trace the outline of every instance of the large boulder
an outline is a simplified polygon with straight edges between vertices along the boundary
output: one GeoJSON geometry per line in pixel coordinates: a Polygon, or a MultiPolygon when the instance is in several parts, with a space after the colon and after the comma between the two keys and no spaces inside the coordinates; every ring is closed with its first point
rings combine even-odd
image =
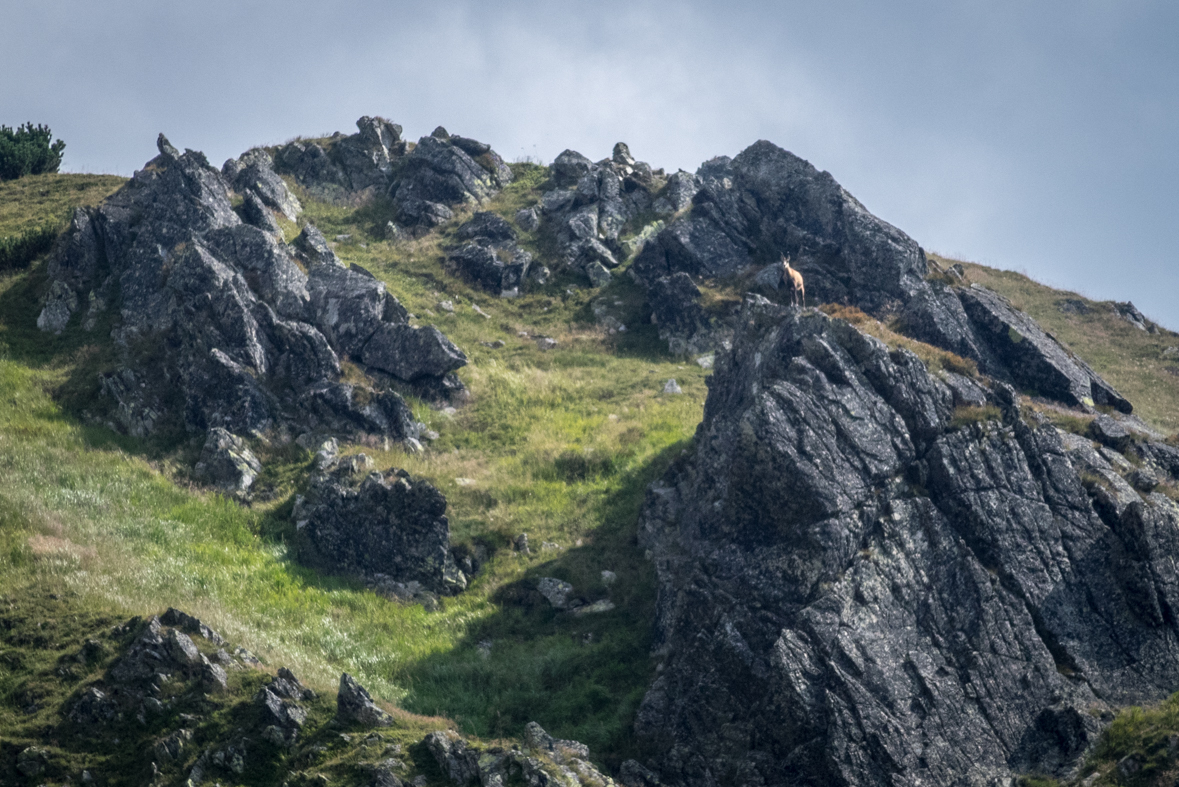
{"type": "Polygon", "coordinates": [[[417,582],[430,592],[447,594],[457,592],[467,585],[450,552],[448,520],[445,515],[447,500],[434,486],[399,469],[383,475],[375,472],[356,478],[357,465],[341,462],[340,467],[314,477],[307,493],[296,505],[293,516],[298,536],[297,549],[301,561],[326,570],[361,576],[380,574],[402,583],[417,582]]]}
{"type": "Polygon", "coordinates": [[[647,491],[639,538],[654,563],[659,585],[654,650],[663,661],[637,715],[636,729],[664,784],[1001,784],[1021,773],[1069,774],[1099,735],[1107,708],[1167,697],[1179,680],[1179,623],[1167,612],[1179,602],[1179,575],[1169,557],[1179,545],[1179,516],[1170,500],[1099,479],[1118,476],[1086,440],[1073,441],[1021,411],[1012,388],[996,382],[985,393],[1002,418],[958,420],[955,394],[910,352],[889,348],[844,322],[751,298],[742,312],[731,352],[719,355],[695,446],[647,491]]]}
{"type": "Polygon", "coordinates": [[[439,378],[467,364],[467,357],[434,326],[416,328],[403,324],[395,325],[386,323],[381,325],[365,345],[361,358],[366,365],[389,373],[405,381],[412,381],[425,377],[439,378]]]}

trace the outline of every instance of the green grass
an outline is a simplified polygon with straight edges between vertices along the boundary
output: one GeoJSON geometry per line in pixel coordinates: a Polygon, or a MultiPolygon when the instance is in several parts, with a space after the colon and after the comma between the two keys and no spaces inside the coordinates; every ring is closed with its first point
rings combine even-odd
{"type": "MultiPolygon", "coordinates": [[[[654,598],[654,574],[635,544],[636,520],[646,485],[689,445],[705,399],[704,370],[668,358],[651,325],[641,325],[641,293],[625,281],[598,292],[564,280],[513,301],[494,298],[442,273],[443,247],[454,228],[418,241],[382,241],[384,203],[344,209],[301,196],[308,214],[328,238],[350,234],[336,249],[345,263],[359,263],[384,280],[422,324],[436,323],[472,360],[461,372],[472,399],[452,417],[413,400],[414,412],[442,436],[424,455],[366,449],[381,468],[399,466],[432,481],[447,494],[454,541],[487,550],[489,559],[466,593],[444,600],[437,612],[384,599],[344,578],[323,576],[292,563],[287,551],[291,499],[311,457],[297,449],[273,449],[261,484],[273,488],[274,499],[245,508],[188,485],[186,469],[200,445],[184,435],[147,442],[121,436],[79,417],[94,410],[97,373],[114,363],[104,329],[87,335],[74,325],[57,337],[40,334],[33,325],[45,283],[43,264],[0,280],[0,469],[7,504],[25,518],[23,529],[7,529],[0,545],[0,594],[31,586],[65,588],[83,613],[113,609],[144,616],[174,605],[199,616],[276,667],[289,666],[309,684],[329,692],[346,669],[378,696],[412,713],[447,716],[463,731],[488,738],[517,735],[533,719],[559,737],[583,740],[606,766],[636,754],[629,736],[635,709],[653,674],[649,651],[654,598]],[[580,617],[555,613],[535,592],[541,576],[566,578],[587,601],[608,597],[618,606],[610,613],[580,617]],[[623,302],[630,331],[609,337],[592,322],[591,301],[599,296],[623,302]],[[519,532],[528,532],[533,554],[521,555],[509,546],[519,532]],[[543,351],[521,332],[557,338],[557,350],[543,351]],[[683,396],[660,393],[669,376],[681,383],[683,396]],[[607,589],[599,574],[608,568],[619,576],[607,589]],[[454,315],[436,309],[443,299],[455,302],[454,315]],[[486,658],[477,645],[492,642],[486,658]]],[[[508,216],[536,197],[546,172],[525,165],[517,182],[488,206],[508,216]]]]}
{"type": "MultiPolygon", "coordinates": [[[[1179,347],[1179,334],[1160,328],[1157,334],[1145,333],[1118,316],[1112,302],[1091,300],[1075,293],[1053,289],[1019,273],[963,262],[968,282],[981,284],[1005,296],[1018,308],[1028,313],[1046,330],[1088,363],[1134,405],[1135,413],[1155,427],[1168,433],[1179,431],[1179,357],[1169,358],[1162,354],[1169,347],[1179,347]],[[1067,300],[1079,302],[1085,307],[1084,313],[1062,310],[1060,305],[1067,300]]],[[[931,255],[945,267],[956,261],[931,255]]]]}

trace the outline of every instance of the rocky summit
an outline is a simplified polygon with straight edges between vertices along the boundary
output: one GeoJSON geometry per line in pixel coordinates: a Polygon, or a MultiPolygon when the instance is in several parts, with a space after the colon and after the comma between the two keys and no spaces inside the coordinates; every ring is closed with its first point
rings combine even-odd
{"type": "MultiPolygon", "coordinates": [[[[955,785],[1000,784],[1020,773],[1070,774],[1117,706],[1159,700],[1179,685],[1179,625],[1174,617],[1179,577],[1170,557],[1179,546],[1179,510],[1165,495],[1132,489],[1114,466],[1129,462],[1022,409],[1014,391],[1004,383],[982,381],[986,405],[979,407],[907,350],[891,348],[838,319],[776,306],[755,295],[745,301],[731,353],[719,355],[695,449],[648,490],[639,536],[660,577],[655,646],[663,665],[639,712],[635,729],[658,753],[653,762],[665,784],[955,785]]],[[[1147,440],[1133,456],[1155,477],[1174,481],[1171,446],[1147,440]]]]}

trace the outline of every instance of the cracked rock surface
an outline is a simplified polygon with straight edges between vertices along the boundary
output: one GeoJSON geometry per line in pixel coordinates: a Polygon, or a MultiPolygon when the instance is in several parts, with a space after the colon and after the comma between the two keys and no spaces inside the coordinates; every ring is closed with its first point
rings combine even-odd
{"type": "MultiPolygon", "coordinates": [[[[1013,390],[1002,383],[974,384],[1003,415],[1001,419],[954,421],[956,393],[907,350],[889,348],[846,323],[750,297],[743,308],[732,352],[719,354],[694,452],[680,459],[648,492],[639,533],[659,576],[655,646],[664,663],[638,714],[637,733],[659,754],[651,763],[665,784],[957,785],[999,784],[1019,773],[1069,774],[1101,729],[1103,713],[1112,707],[1162,699],[1179,683],[1179,574],[1169,557],[1179,546],[1179,513],[1168,497],[1136,491],[1118,475],[1126,471],[1082,439],[1021,413],[1013,390]]],[[[1140,450],[1153,474],[1174,478],[1173,448],[1148,441],[1140,450]]]]}

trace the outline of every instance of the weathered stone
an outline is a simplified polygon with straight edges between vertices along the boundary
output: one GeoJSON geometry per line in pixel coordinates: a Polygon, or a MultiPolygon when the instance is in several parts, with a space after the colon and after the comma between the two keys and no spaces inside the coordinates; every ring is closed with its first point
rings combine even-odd
{"type": "Polygon", "coordinates": [[[302,208],[298,200],[290,191],[284,182],[274,170],[272,157],[264,149],[255,148],[242,155],[228,173],[225,166],[222,172],[235,190],[243,194],[248,191],[257,195],[263,203],[283,214],[289,221],[295,221],[302,208]]]}
{"type": "Polygon", "coordinates": [[[511,172],[497,155],[490,150],[478,156],[478,161],[452,139],[432,136],[422,138],[412,152],[404,158],[399,177],[393,188],[393,197],[403,221],[408,224],[422,224],[428,215],[417,206],[419,202],[443,205],[481,204],[511,181],[511,172]]]}
{"type": "Polygon", "coordinates": [[[554,609],[563,610],[570,606],[570,596],[574,589],[570,583],[551,577],[543,577],[538,582],[538,590],[554,609]]]}
{"type": "Polygon", "coordinates": [[[199,478],[205,479],[221,490],[236,494],[246,494],[263,467],[242,439],[220,427],[215,427],[209,430],[201,456],[194,469],[194,474],[199,478]]]}
{"type": "Polygon", "coordinates": [[[1133,439],[1131,431],[1118,421],[1111,417],[1103,414],[1098,416],[1090,422],[1089,433],[1094,439],[1115,450],[1122,452],[1130,445],[1133,439]]]}
{"type": "MultiPolygon", "coordinates": [[[[1073,357],[1027,315],[1016,310],[1001,296],[976,284],[958,291],[958,295],[976,333],[987,344],[1013,383],[1070,405],[1107,405],[1125,413],[1132,412],[1132,406],[1084,363],[1073,357]]],[[[984,371],[991,371],[988,364],[983,364],[984,371]]]]}
{"type": "Polygon", "coordinates": [[[281,230],[274,217],[257,193],[250,188],[244,192],[241,210],[243,219],[249,224],[271,234],[280,235],[281,230]]]}
{"type": "Polygon", "coordinates": [[[584,268],[592,286],[598,288],[606,286],[611,282],[613,277],[608,269],[599,262],[595,260],[587,263],[584,268]]]}
{"type": "Polygon", "coordinates": [[[297,550],[302,561],[330,570],[363,575],[379,573],[401,582],[417,581],[434,593],[458,592],[467,582],[451,556],[445,497],[428,482],[411,478],[405,471],[390,472],[386,477],[373,473],[358,484],[354,483],[345,468],[335,473],[314,478],[305,498],[297,504],[293,515],[298,533],[297,550]]]}
{"type": "Polygon", "coordinates": [[[1169,502],[1136,494],[1082,437],[1072,448],[1052,425],[1030,426],[1017,416],[1015,391],[996,383],[991,393],[1004,417],[963,426],[953,419],[955,394],[912,356],[817,313],[786,309],[749,298],[730,352],[719,354],[695,447],[648,490],[639,536],[659,575],[655,648],[664,662],[638,713],[636,727],[665,784],[710,785],[722,772],[741,784],[773,784],[1000,783],[1018,773],[1068,774],[1095,739],[1104,723],[1089,710],[1166,696],[1179,677],[1179,667],[1169,655],[1179,643],[1179,629],[1164,611],[1179,600],[1179,577],[1167,557],[1179,544],[1179,519],[1169,502]]]}
{"type": "Polygon", "coordinates": [[[342,268],[343,264],[332,249],[325,238],[315,225],[308,223],[294,241],[295,247],[301,251],[311,265],[322,264],[342,268]]]}
{"type": "Polygon", "coordinates": [[[201,655],[192,640],[185,634],[175,629],[170,629],[164,639],[164,643],[170,656],[174,662],[185,668],[195,667],[201,663],[201,655]]]}
{"type": "Polygon", "coordinates": [[[683,393],[681,388],[673,377],[666,381],[663,387],[662,392],[665,394],[677,395],[683,393]]]}
{"type": "Polygon", "coordinates": [[[392,325],[387,323],[380,326],[365,345],[361,358],[366,365],[385,371],[403,380],[412,381],[424,377],[441,377],[467,364],[467,357],[434,326],[415,328],[408,325],[392,325]]]}
{"type": "Polygon", "coordinates": [[[104,725],[114,720],[119,710],[118,704],[105,693],[96,687],[92,686],[85,690],[70,710],[68,715],[69,721],[84,727],[92,727],[104,725]]]}
{"type": "Polygon", "coordinates": [[[368,692],[348,673],[342,673],[337,698],[337,718],[347,724],[355,724],[367,727],[388,726],[393,722],[389,714],[376,706],[368,692]]]}
{"type": "Polygon", "coordinates": [[[478,755],[468,747],[465,741],[457,734],[448,730],[440,730],[427,735],[424,740],[425,746],[434,758],[440,768],[453,784],[465,787],[479,783],[480,770],[478,755]]]}
{"type": "Polygon", "coordinates": [[[515,220],[518,225],[527,232],[532,232],[539,228],[540,222],[540,217],[538,208],[535,206],[527,208],[523,208],[516,212],[515,216],[515,220]]]}
{"type": "Polygon", "coordinates": [[[457,229],[456,236],[461,240],[472,240],[478,238],[484,238],[491,242],[508,242],[517,240],[515,230],[502,218],[496,214],[489,212],[477,212],[457,229]]]}
{"type": "Polygon", "coordinates": [[[591,171],[592,162],[581,154],[571,150],[566,150],[558,155],[550,167],[550,173],[555,184],[559,187],[565,187],[574,185],[591,171]]]}

